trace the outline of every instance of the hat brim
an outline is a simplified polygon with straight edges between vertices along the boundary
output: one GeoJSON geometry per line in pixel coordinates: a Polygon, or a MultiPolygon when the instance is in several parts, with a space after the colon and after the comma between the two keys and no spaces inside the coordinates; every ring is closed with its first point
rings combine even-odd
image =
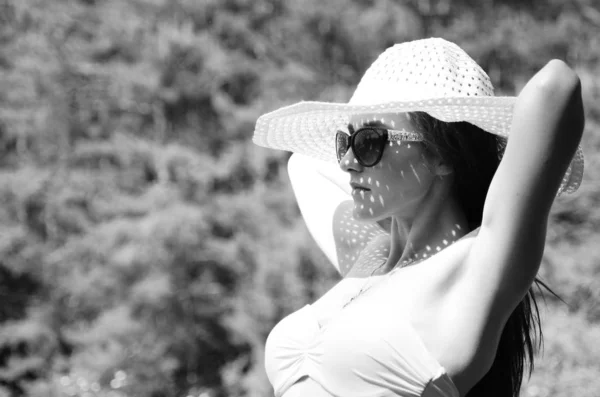
{"type": "MultiPolygon", "coordinates": [[[[516,97],[487,97],[450,97],[366,105],[356,105],[345,103],[337,103],[305,101],[281,108],[261,116],[257,121],[253,138],[254,143],[264,147],[300,153],[326,162],[336,162],[335,147],[335,135],[337,130],[346,130],[351,116],[366,113],[378,114],[423,111],[444,122],[454,122],[465,121],[475,125],[485,131],[508,139],[516,97]]],[[[580,185],[583,172],[583,154],[579,146],[560,187],[559,194],[574,192],[580,185]]]]}

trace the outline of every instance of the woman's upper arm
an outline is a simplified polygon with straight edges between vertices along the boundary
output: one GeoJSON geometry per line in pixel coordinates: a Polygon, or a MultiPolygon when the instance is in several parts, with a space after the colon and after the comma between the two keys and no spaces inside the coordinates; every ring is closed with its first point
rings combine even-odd
{"type": "Polygon", "coordinates": [[[560,61],[551,61],[533,77],[523,89],[516,101],[510,135],[503,158],[489,188],[484,208],[481,230],[469,254],[467,268],[487,290],[503,293],[516,304],[532,283],[538,271],[544,248],[548,216],[563,176],[576,150],[582,135],[584,122],[580,83],[576,74],[566,65],[560,61]]]}
{"type": "Polygon", "coordinates": [[[313,159],[296,153],[291,156],[288,163],[288,172],[298,205],[308,229],[315,241],[333,265],[340,271],[333,231],[334,216],[341,203],[350,199],[349,177],[336,165],[313,159]]]}

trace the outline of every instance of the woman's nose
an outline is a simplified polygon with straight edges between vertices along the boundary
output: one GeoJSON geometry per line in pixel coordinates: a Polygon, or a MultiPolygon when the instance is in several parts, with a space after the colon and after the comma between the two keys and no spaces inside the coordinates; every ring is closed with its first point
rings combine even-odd
{"type": "Polygon", "coordinates": [[[350,147],[340,161],[340,167],[343,171],[348,172],[353,171],[358,172],[362,172],[363,166],[357,161],[355,156],[351,147],[350,147]]]}

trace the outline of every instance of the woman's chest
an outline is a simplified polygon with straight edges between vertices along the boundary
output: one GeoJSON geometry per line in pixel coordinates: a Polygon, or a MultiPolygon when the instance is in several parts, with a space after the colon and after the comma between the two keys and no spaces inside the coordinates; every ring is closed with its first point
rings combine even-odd
{"type": "MultiPolygon", "coordinates": [[[[427,328],[435,327],[436,313],[444,307],[447,295],[452,292],[462,273],[462,264],[470,246],[468,241],[462,241],[413,266],[397,268],[386,274],[369,275],[376,272],[385,262],[386,258],[368,253],[359,258],[353,271],[313,304],[320,325],[325,326],[346,312],[353,312],[352,307],[357,306],[359,302],[376,313],[382,313],[381,308],[386,307],[389,315],[401,316],[427,328]],[[424,318],[428,319],[429,323],[423,323],[424,318]]],[[[372,252],[381,248],[373,248],[372,252]]]]}
{"type": "Polygon", "coordinates": [[[389,274],[366,277],[346,277],[312,305],[319,326],[338,335],[344,335],[351,340],[359,341],[362,337],[373,338],[380,337],[384,339],[397,341],[410,335],[433,359],[446,369],[449,374],[460,376],[463,368],[467,367],[468,363],[457,362],[455,358],[448,358],[448,352],[453,351],[452,346],[459,348],[467,347],[471,344],[474,350],[480,341],[467,337],[472,334],[468,323],[453,324],[451,314],[461,308],[453,306],[451,298],[460,293],[457,289],[464,271],[463,263],[473,241],[462,240],[417,265],[401,268],[389,274]]]}

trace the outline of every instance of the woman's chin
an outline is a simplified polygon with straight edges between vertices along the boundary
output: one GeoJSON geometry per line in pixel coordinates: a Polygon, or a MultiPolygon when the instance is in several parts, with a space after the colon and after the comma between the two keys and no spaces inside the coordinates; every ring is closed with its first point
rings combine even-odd
{"type": "Polygon", "coordinates": [[[362,203],[357,203],[355,200],[353,211],[353,218],[357,221],[365,222],[369,222],[376,221],[385,216],[377,211],[373,208],[362,203]]]}

